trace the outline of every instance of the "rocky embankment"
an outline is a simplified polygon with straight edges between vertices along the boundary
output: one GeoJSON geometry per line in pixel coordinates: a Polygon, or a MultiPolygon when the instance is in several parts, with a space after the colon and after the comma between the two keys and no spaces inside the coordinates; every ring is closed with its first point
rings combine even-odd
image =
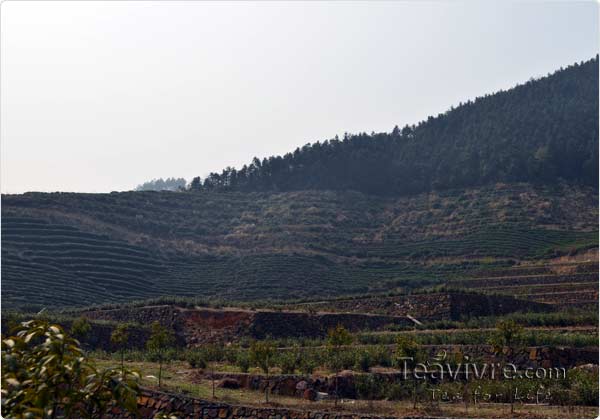
{"type": "Polygon", "coordinates": [[[190,309],[166,305],[162,306],[136,307],[119,309],[87,311],[80,314],[92,320],[104,320],[120,322],[134,322],[146,326],[156,321],[174,330],[182,345],[192,346],[215,342],[232,342],[244,337],[260,339],[267,337],[277,338],[292,337],[324,337],[329,329],[341,324],[351,332],[366,330],[375,331],[384,329],[392,325],[410,325],[411,321],[404,317],[381,315],[350,313],[311,313],[296,311],[270,311],[264,310],[254,311],[238,309],[214,309],[204,308],[190,309]]]}
{"type": "Polygon", "coordinates": [[[296,418],[300,419],[341,418],[374,418],[372,414],[361,416],[355,413],[329,411],[325,410],[317,410],[295,409],[279,407],[261,407],[237,405],[220,402],[204,400],[186,395],[170,393],[149,389],[142,389],[138,399],[138,413],[129,413],[118,407],[113,407],[110,411],[108,418],[160,418],[164,416],[179,418],[221,418],[296,418]]]}
{"type": "Polygon", "coordinates": [[[447,319],[456,320],[466,317],[500,315],[521,311],[525,308],[530,311],[539,312],[552,311],[552,305],[519,299],[510,296],[490,295],[473,292],[469,293],[461,292],[446,292],[442,293],[413,294],[407,295],[373,297],[369,298],[361,297],[300,305],[299,306],[321,310],[368,313],[402,317],[409,315],[421,320],[438,320],[447,319]]]}

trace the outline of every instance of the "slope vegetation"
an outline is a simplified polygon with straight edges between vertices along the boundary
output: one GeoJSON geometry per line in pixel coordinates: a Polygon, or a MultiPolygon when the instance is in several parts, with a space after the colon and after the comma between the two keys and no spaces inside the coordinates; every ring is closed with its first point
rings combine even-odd
{"type": "Polygon", "coordinates": [[[172,295],[243,300],[317,298],[359,293],[377,293],[433,285],[463,278],[471,271],[506,267],[584,251],[598,246],[596,192],[593,188],[563,184],[552,187],[500,184],[484,188],[427,193],[409,197],[382,197],[353,192],[230,193],[224,192],[135,192],[104,194],[45,194],[3,195],[2,216],[2,303],[9,306],[91,304],[172,295]]]}

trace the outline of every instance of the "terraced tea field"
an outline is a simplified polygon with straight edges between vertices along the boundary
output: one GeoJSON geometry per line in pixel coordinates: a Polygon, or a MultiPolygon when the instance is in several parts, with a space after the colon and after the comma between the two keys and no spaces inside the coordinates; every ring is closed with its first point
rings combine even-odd
{"type": "Polygon", "coordinates": [[[398,292],[444,284],[490,291],[504,290],[522,298],[533,292],[539,302],[589,302],[598,298],[591,292],[597,281],[597,271],[585,265],[571,273],[545,272],[546,261],[565,255],[578,255],[598,246],[597,193],[592,189],[571,186],[537,187],[525,184],[499,185],[474,189],[431,193],[408,197],[375,197],[353,192],[308,191],[288,193],[212,193],[132,192],[103,194],[35,193],[2,196],[2,256],[3,304],[8,306],[85,305],[176,295],[243,301],[324,298],[346,295],[398,292]]]}
{"type": "Polygon", "coordinates": [[[506,269],[487,272],[485,277],[476,277],[452,282],[451,284],[476,290],[510,295],[519,298],[526,298],[536,302],[551,304],[559,308],[567,308],[591,306],[598,307],[598,282],[599,278],[598,267],[598,256],[597,252],[588,252],[589,259],[582,261],[550,263],[542,266],[538,265],[525,266],[513,269],[506,269]]]}
{"type": "Polygon", "coordinates": [[[2,264],[3,298],[8,302],[35,303],[46,304],[48,296],[59,304],[71,304],[75,302],[89,302],[92,295],[101,300],[124,299],[133,299],[145,296],[144,290],[153,288],[152,280],[165,270],[164,265],[146,250],[121,241],[112,240],[105,236],[83,232],[72,226],[49,223],[41,219],[5,217],[2,221],[2,264]]]}

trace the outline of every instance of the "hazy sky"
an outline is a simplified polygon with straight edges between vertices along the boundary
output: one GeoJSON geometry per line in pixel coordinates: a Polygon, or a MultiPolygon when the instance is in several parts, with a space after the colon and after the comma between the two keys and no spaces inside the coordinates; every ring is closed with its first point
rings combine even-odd
{"type": "Polygon", "coordinates": [[[391,131],[395,124],[415,123],[462,101],[501,89],[596,55],[598,48],[598,5],[594,2],[452,2],[231,2],[227,3],[156,1],[25,2],[11,1],[1,3],[1,144],[1,192],[46,191],[76,191],[99,192],[130,189],[147,180],[159,177],[191,177],[250,162],[253,156],[263,157],[294,150],[297,146],[349,132],[391,131]]]}

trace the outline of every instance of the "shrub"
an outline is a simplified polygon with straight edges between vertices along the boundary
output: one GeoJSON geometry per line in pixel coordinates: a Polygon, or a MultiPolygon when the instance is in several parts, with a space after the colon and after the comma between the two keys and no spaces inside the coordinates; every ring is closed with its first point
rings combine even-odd
{"type": "Polygon", "coordinates": [[[599,401],[598,377],[597,370],[595,374],[578,369],[570,369],[567,376],[569,382],[569,386],[573,392],[574,400],[572,403],[577,404],[584,405],[597,406],[599,401]]]}
{"type": "Polygon", "coordinates": [[[389,350],[383,345],[378,345],[380,346],[375,347],[372,354],[373,364],[378,365],[384,367],[391,367],[393,364],[392,356],[389,350]]]}
{"type": "Polygon", "coordinates": [[[225,349],[222,345],[218,344],[209,344],[202,347],[202,351],[205,359],[208,362],[218,362],[222,361],[226,359],[226,354],[225,349]]]}
{"type": "Polygon", "coordinates": [[[371,366],[373,361],[370,352],[366,351],[367,350],[363,350],[359,352],[355,366],[356,368],[361,370],[364,372],[368,372],[371,366]]]}
{"type": "Polygon", "coordinates": [[[314,370],[317,366],[318,364],[314,357],[311,356],[305,353],[301,358],[299,364],[299,369],[303,374],[308,375],[312,374],[314,370]]]}
{"type": "Polygon", "coordinates": [[[197,351],[191,351],[186,353],[186,360],[190,366],[190,367],[194,368],[205,369],[207,365],[207,364],[201,352],[197,351]]]}
{"type": "Polygon", "coordinates": [[[299,354],[295,351],[286,351],[279,354],[277,365],[278,364],[283,374],[293,374],[295,371],[299,363],[299,354]]]}
{"type": "Polygon", "coordinates": [[[497,321],[495,334],[490,337],[489,342],[494,348],[495,352],[501,352],[503,346],[510,347],[523,341],[523,327],[511,319],[497,321]]]}
{"type": "Polygon", "coordinates": [[[386,389],[388,385],[384,383],[384,381],[378,377],[374,375],[355,375],[355,384],[357,395],[360,399],[379,399],[384,398],[386,389]]]}
{"type": "Polygon", "coordinates": [[[71,334],[76,338],[81,341],[87,338],[91,331],[91,326],[88,320],[84,317],[80,317],[75,319],[72,323],[71,328],[71,334]]]}
{"type": "Polygon", "coordinates": [[[236,363],[238,367],[239,367],[241,372],[245,373],[249,372],[250,362],[248,355],[244,352],[239,352],[237,356],[236,363]]]}

